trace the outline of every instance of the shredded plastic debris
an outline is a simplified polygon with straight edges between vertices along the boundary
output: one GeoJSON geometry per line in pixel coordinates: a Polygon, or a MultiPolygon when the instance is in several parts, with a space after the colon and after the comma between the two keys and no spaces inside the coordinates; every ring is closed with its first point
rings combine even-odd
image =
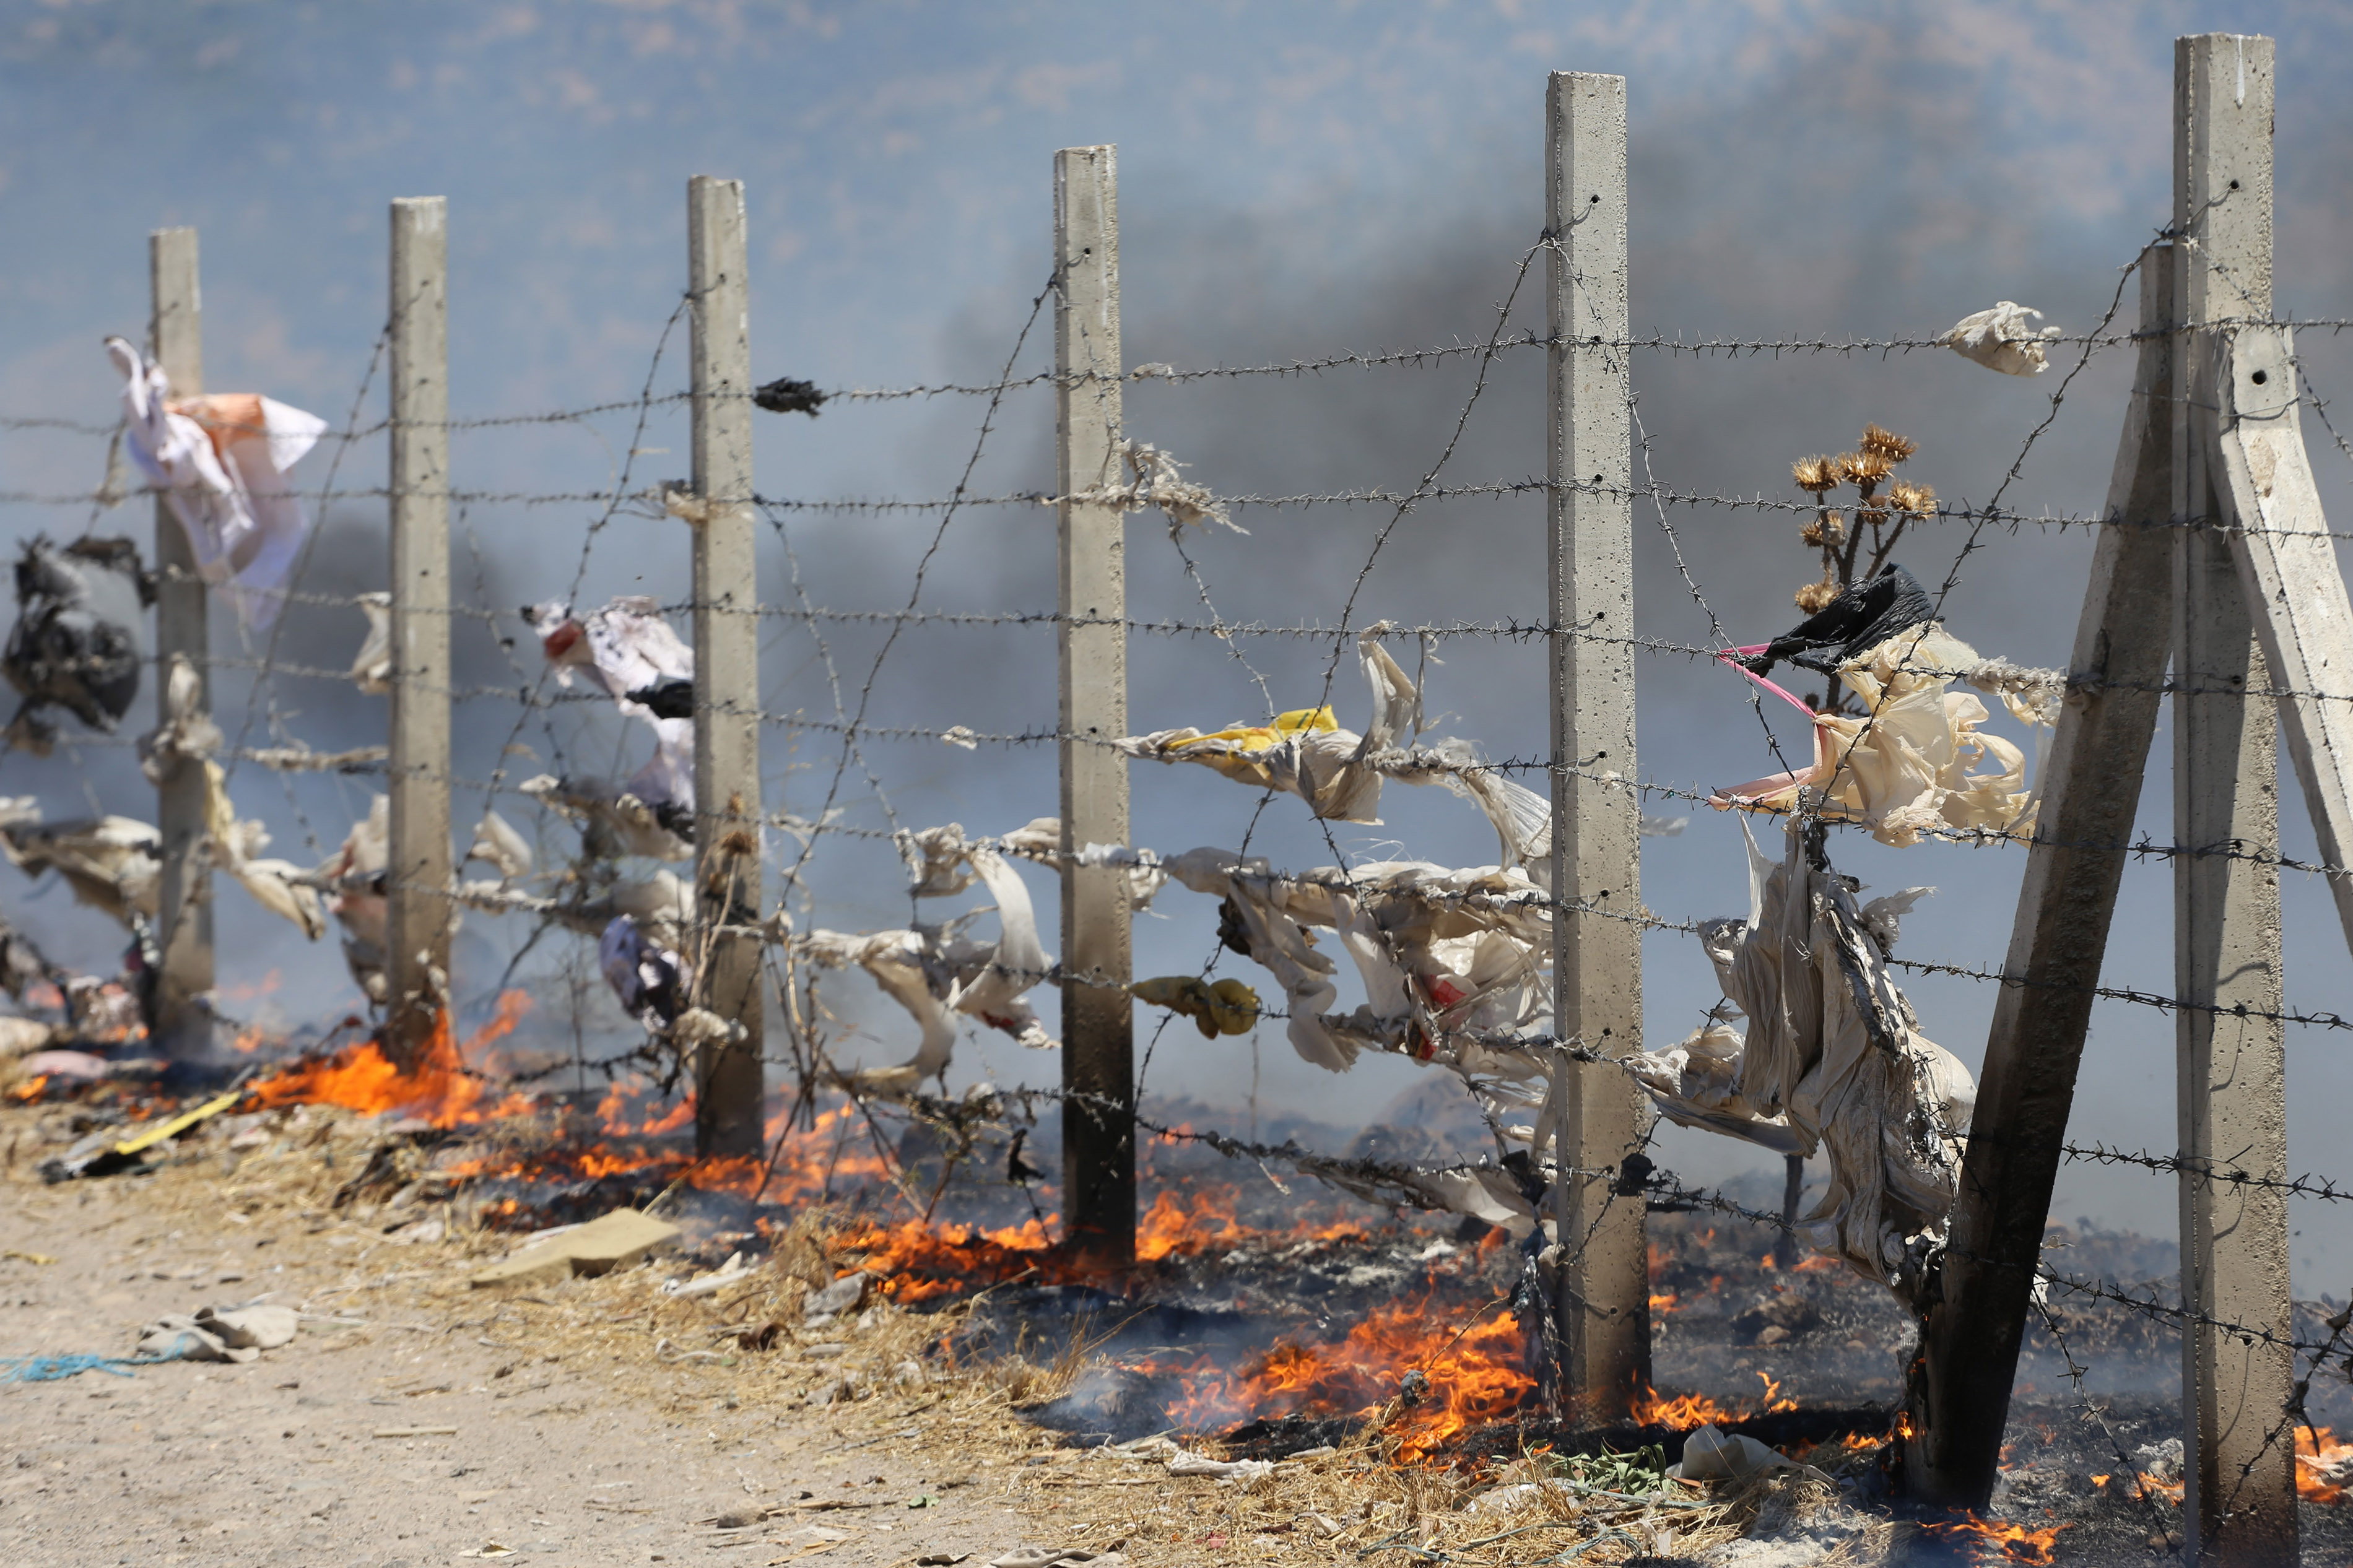
{"type": "Polygon", "coordinates": [[[126,1369],[150,1363],[148,1358],[121,1358],[76,1352],[52,1356],[30,1355],[0,1359],[0,1383],[23,1383],[58,1381],[92,1371],[102,1371],[123,1378],[134,1375],[126,1369]]]}
{"type": "Polygon", "coordinates": [[[358,689],[366,694],[387,695],[391,690],[391,643],[390,593],[379,591],[357,595],[357,606],[366,618],[367,631],[361,648],[353,658],[349,674],[358,689]]]}
{"type": "Polygon", "coordinates": [[[2042,320],[2042,312],[2003,300],[1989,310],[1978,311],[1963,319],[1946,334],[1943,341],[1965,357],[2007,374],[2022,376],[2039,374],[2047,369],[2047,341],[2063,335],[2057,326],[2036,329],[2029,323],[2042,320]]]}
{"type": "Polygon", "coordinates": [[[1250,531],[1232,522],[1226,506],[1206,487],[1181,478],[1182,467],[1168,451],[1132,438],[1122,443],[1120,453],[1130,478],[1126,484],[1102,486],[1073,494],[1072,500],[1117,505],[1124,512],[1156,507],[1167,516],[1173,527],[1199,526],[1211,521],[1242,535],[1250,531]]]}
{"type": "Polygon", "coordinates": [[[842,1087],[865,1095],[901,1098],[945,1069],[954,1048],[956,1014],[975,1017],[1035,1049],[1056,1046],[1024,997],[1053,970],[1038,935],[1035,913],[1025,884],[998,850],[966,839],[959,824],[900,834],[900,847],[911,868],[911,890],[917,899],[950,896],[981,881],[994,900],[1001,932],[997,942],[982,942],[961,935],[964,921],[861,934],[817,930],[793,940],[800,954],[822,967],[860,966],[918,1022],[922,1040],[915,1057],[897,1066],[845,1071],[836,1075],[842,1087]]]}
{"type": "MultiPolygon", "coordinates": [[[[1757,675],[1757,680],[1808,713],[1814,728],[1812,765],[1721,788],[1709,800],[1716,809],[1788,813],[1801,789],[1815,790],[1825,812],[1862,823],[1883,843],[1907,847],[1926,834],[1976,829],[2016,834],[2031,831],[2037,795],[2028,787],[2025,754],[2016,744],[1980,728],[1989,715],[1978,697],[1947,690],[1954,677],[1986,665],[1974,651],[1931,621],[1904,631],[1835,666],[1837,676],[1863,702],[1863,715],[1816,711],[1757,675]]],[[[2030,719],[2046,707],[2047,688],[2023,679],[2003,695],[2016,715],[2030,719]]]]}
{"type": "Polygon", "coordinates": [[[633,775],[623,783],[538,777],[521,787],[583,824],[593,858],[628,853],[678,860],[692,853],[694,806],[692,694],[694,652],[659,615],[658,602],[647,596],[618,596],[583,618],[559,600],[526,607],[524,612],[562,685],[569,685],[575,672],[584,673],[614,699],[619,712],[649,722],[656,736],[656,753],[633,775]]]}
{"type": "Polygon", "coordinates": [[[1637,1054],[1629,1064],[1664,1114],[1680,1122],[1744,1138],[1784,1152],[1826,1152],[1831,1175],[1822,1202],[1803,1220],[1817,1246],[1909,1301],[1920,1285],[1922,1259],[1937,1241],[1957,1185],[1960,1145],[1974,1109],[1975,1081],[1957,1058],[1921,1034],[1910,1003],[1888,978],[1885,961],[1899,916],[1926,890],[1915,888],[1864,907],[1821,852],[1821,827],[1791,824],[1786,858],[1777,863],[1765,858],[1742,824],[1751,865],[1748,918],[1709,921],[1701,936],[1727,998],[1718,1016],[1675,1048],[1637,1054]],[[1747,1019],[1745,1037],[1732,1028],[1733,1016],[1747,1019]]]}
{"type": "Polygon", "coordinates": [[[1198,975],[1170,975],[1137,981],[1128,988],[1134,998],[1191,1018],[1204,1037],[1247,1035],[1258,1022],[1261,1003],[1254,990],[1240,980],[1229,976],[1210,982],[1198,975]]]}

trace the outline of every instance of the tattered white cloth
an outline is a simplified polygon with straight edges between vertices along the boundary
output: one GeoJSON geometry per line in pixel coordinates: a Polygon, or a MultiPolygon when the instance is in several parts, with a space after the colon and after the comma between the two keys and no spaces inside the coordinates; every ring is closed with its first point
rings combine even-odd
{"type": "Polygon", "coordinates": [[[305,513],[288,473],[326,430],[326,420],[256,394],[221,394],[173,400],[165,372],[123,337],[109,337],[105,347],[125,383],[122,395],[129,455],[149,484],[161,490],[187,537],[199,574],[229,601],[248,630],[267,629],[276,618],[307,527],[305,513]]]}
{"type": "Polygon", "coordinates": [[[1710,921],[1702,933],[1732,1014],[1747,1018],[1745,1038],[1721,1016],[1675,1048],[1636,1055],[1629,1065],[1664,1114],[1682,1123],[1737,1136],[1788,1153],[1827,1153],[1830,1190],[1805,1220],[1818,1246],[1909,1300],[1921,1284],[1921,1263],[1937,1243],[1957,1187],[1960,1144],[1974,1109],[1975,1082],[1957,1058],[1922,1035],[1909,1002],[1888,978],[1886,961],[1900,915],[1926,889],[1911,889],[1864,906],[1820,853],[1820,829],[1792,823],[1787,857],[1771,862],[1748,839],[1751,896],[1747,920],[1710,921]]]}

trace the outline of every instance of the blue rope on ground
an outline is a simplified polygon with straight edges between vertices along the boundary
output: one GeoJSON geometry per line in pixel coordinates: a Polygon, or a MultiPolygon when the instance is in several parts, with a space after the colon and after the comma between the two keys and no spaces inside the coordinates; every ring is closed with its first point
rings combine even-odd
{"type": "Polygon", "coordinates": [[[72,1353],[56,1356],[28,1355],[0,1360],[0,1383],[23,1383],[60,1380],[98,1369],[122,1378],[133,1375],[122,1368],[153,1363],[145,1358],[116,1358],[86,1353],[72,1353]]]}

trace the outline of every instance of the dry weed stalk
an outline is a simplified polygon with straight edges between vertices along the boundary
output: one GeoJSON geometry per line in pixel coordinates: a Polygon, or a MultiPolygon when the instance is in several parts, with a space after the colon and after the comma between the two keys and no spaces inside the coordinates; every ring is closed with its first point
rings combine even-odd
{"type": "MultiPolygon", "coordinates": [[[[1918,443],[1869,423],[1855,450],[1834,457],[1813,455],[1792,464],[1793,484],[1814,498],[1817,511],[1800,531],[1801,541],[1820,552],[1820,576],[1795,591],[1794,603],[1807,615],[1816,614],[1842,591],[1878,574],[1911,524],[1934,513],[1937,500],[1933,489],[1894,477],[1896,469],[1918,451],[1918,443]],[[1852,487],[1852,519],[1831,500],[1832,492],[1852,487]]],[[[1833,679],[1827,707],[1837,710],[1842,700],[1833,679]]]]}

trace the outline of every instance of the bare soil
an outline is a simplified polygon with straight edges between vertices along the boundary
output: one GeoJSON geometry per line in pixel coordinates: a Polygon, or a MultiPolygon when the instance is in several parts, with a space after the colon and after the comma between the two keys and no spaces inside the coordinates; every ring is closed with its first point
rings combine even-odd
{"type": "MultiPolygon", "coordinates": [[[[919,1386],[830,1405],[800,1402],[877,1358],[857,1344],[842,1358],[811,1360],[789,1330],[765,1355],[744,1352],[710,1331],[767,1304],[719,1296],[666,1304],[658,1287],[683,1268],[674,1258],[602,1279],[481,1292],[466,1287],[469,1269],[506,1251],[512,1238],[483,1234],[404,1244],[387,1238],[380,1217],[329,1209],[334,1181],[310,1147],[230,1154],[213,1142],[178,1152],[161,1172],[45,1186],[21,1153],[0,1188],[0,1299],[9,1303],[5,1353],[129,1355],[139,1326],[163,1314],[261,1298],[305,1310],[299,1338],[246,1365],[176,1362],[0,1388],[0,1562],[66,1565],[178,1563],[421,1565],[503,1554],[594,1564],[693,1561],[748,1565],[818,1554],[843,1563],[893,1563],[973,1552],[981,1563],[1051,1525],[1052,1506],[1014,1482],[1022,1458],[1049,1441],[977,1390],[919,1386]],[[712,1520],[771,1511],[754,1529],[719,1530],[712,1520]]],[[[37,1147],[34,1111],[0,1116],[0,1142],[37,1147]]]]}

